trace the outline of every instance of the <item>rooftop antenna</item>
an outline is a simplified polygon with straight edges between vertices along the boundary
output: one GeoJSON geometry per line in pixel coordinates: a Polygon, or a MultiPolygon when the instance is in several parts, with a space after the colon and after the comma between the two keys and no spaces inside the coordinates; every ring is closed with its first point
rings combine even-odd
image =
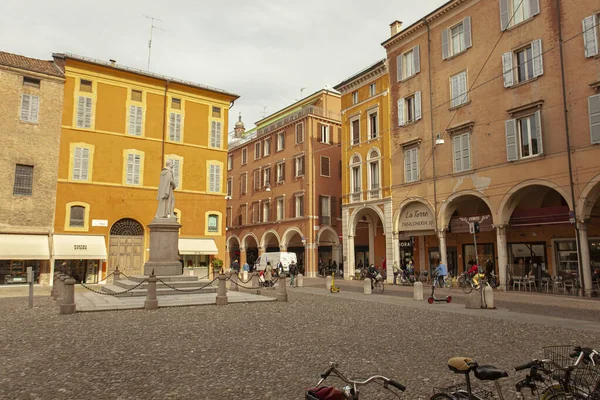
{"type": "Polygon", "coordinates": [[[165,31],[165,30],[154,25],[155,20],[156,21],[161,22],[165,22],[157,18],[146,15],[145,14],[146,19],[151,19],[150,39],[149,40],[148,45],[149,49],[148,58],[148,64],[147,68],[149,72],[150,71],[150,67],[151,53],[152,46],[153,30],[155,29],[163,31],[165,31]]]}
{"type": "Polygon", "coordinates": [[[263,109],[262,114],[262,118],[265,118],[266,114],[266,108],[269,106],[264,106],[263,109]]]}
{"type": "Polygon", "coordinates": [[[300,90],[300,99],[304,98],[303,97],[303,91],[307,88],[305,87],[301,87],[300,90]]]}

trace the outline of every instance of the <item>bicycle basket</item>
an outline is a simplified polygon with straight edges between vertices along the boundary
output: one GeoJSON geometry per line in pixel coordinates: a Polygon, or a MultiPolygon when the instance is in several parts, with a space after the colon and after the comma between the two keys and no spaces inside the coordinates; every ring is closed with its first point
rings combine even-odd
{"type": "MultiPolygon", "coordinates": [[[[440,387],[434,388],[434,393],[444,393],[449,395],[457,399],[469,399],[467,388],[466,384],[459,384],[455,385],[441,388],[440,387]]],[[[480,399],[494,399],[493,393],[475,385],[472,385],[472,394],[480,399]]]]}
{"type": "Polygon", "coordinates": [[[574,345],[562,345],[560,346],[549,346],[543,347],[544,354],[544,358],[550,360],[554,363],[553,367],[567,368],[573,366],[577,359],[575,358],[571,358],[570,355],[573,350],[576,346],[574,345]]]}
{"type": "MultiPolygon", "coordinates": [[[[590,394],[595,391],[597,385],[600,385],[600,365],[581,364],[573,370],[570,377],[570,381],[569,385],[574,386],[585,393],[590,394]]],[[[598,386],[598,391],[600,391],[600,386],[598,386]]]]}

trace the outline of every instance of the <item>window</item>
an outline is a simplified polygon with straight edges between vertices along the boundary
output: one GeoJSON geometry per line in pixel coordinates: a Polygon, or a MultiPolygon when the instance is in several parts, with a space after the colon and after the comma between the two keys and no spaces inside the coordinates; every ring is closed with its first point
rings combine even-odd
{"type": "Polygon", "coordinates": [[[407,149],[404,151],[405,161],[405,183],[414,182],[419,179],[418,162],[418,147],[407,149]]]}
{"type": "Polygon", "coordinates": [[[234,155],[230,154],[228,156],[228,171],[231,170],[232,170],[233,166],[233,156],[234,155]]]}
{"type": "Polygon", "coordinates": [[[29,86],[37,88],[40,88],[41,82],[41,80],[39,79],[23,76],[23,85],[25,86],[29,86]]]}
{"type": "Polygon", "coordinates": [[[285,147],[285,139],[284,132],[281,132],[277,134],[277,151],[282,151],[285,147]]]}
{"type": "Polygon", "coordinates": [[[91,97],[83,96],[79,96],[78,98],[76,120],[76,126],[80,128],[91,128],[92,124],[92,105],[93,101],[91,97]]]}
{"type": "Polygon", "coordinates": [[[285,178],[285,163],[283,162],[276,164],[277,182],[277,183],[281,183],[284,182],[285,178]]]}
{"type": "Polygon", "coordinates": [[[241,207],[240,205],[240,210],[238,218],[238,225],[242,226],[247,224],[247,205],[242,205],[241,207]]]}
{"type": "Polygon", "coordinates": [[[320,133],[319,142],[330,144],[331,143],[330,126],[328,125],[320,125],[320,133]]]}
{"type": "Polygon", "coordinates": [[[88,181],[89,177],[90,155],[90,148],[84,147],[75,147],[73,151],[72,179],[72,180],[77,181],[88,181]]]}
{"type": "Polygon", "coordinates": [[[442,52],[443,59],[446,59],[462,52],[472,46],[471,29],[471,17],[467,17],[459,23],[448,29],[442,31],[442,52]]]}
{"type": "Polygon", "coordinates": [[[534,114],[515,119],[507,120],[505,124],[506,131],[507,161],[513,161],[518,159],[531,157],[540,155],[543,151],[542,142],[541,113],[538,109],[534,114]]]}
{"type": "Polygon", "coordinates": [[[269,167],[263,169],[263,187],[268,188],[266,187],[270,187],[270,176],[271,168],[269,167]]]}
{"type": "Polygon", "coordinates": [[[181,142],[182,122],[182,115],[178,113],[170,112],[169,133],[169,140],[173,142],[181,142]]]}
{"type": "Polygon", "coordinates": [[[240,194],[243,195],[247,194],[247,173],[245,173],[241,175],[240,182],[240,194]]]}
{"type": "Polygon", "coordinates": [[[69,227],[84,227],[85,225],[85,207],[81,206],[71,206],[70,208],[69,227]]]}
{"type": "Polygon", "coordinates": [[[260,211],[259,207],[259,203],[253,203],[252,206],[252,223],[257,223],[260,221],[260,217],[259,213],[260,211]]]}
{"type": "Polygon", "coordinates": [[[368,173],[368,185],[370,191],[369,196],[370,199],[379,198],[380,180],[380,153],[376,148],[370,151],[368,158],[368,166],[369,164],[368,173]]]}
{"type": "Polygon", "coordinates": [[[208,219],[208,224],[207,222],[208,228],[208,232],[218,232],[219,230],[219,216],[215,214],[209,214],[208,219]]]}
{"type": "Polygon", "coordinates": [[[361,159],[359,155],[354,155],[351,160],[350,167],[350,185],[352,196],[351,198],[353,202],[361,200],[362,182],[361,173],[361,159]]]}
{"type": "Polygon", "coordinates": [[[587,17],[582,21],[583,29],[584,46],[585,52],[585,57],[588,58],[593,57],[599,54],[600,30],[600,14],[596,14],[587,17]]]}
{"type": "Polygon", "coordinates": [[[451,107],[457,107],[464,104],[468,102],[467,76],[466,70],[462,72],[451,77],[450,78],[451,103],[451,107]]]}
{"type": "Polygon", "coordinates": [[[211,130],[210,143],[210,147],[215,148],[221,148],[222,126],[221,122],[219,121],[211,121],[211,130]]]}
{"type": "Polygon", "coordinates": [[[294,176],[297,178],[298,177],[304,176],[304,156],[300,156],[295,158],[295,172],[294,176]]]}
{"type": "Polygon", "coordinates": [[[232,192],[233,180],[232,178],[228,178],[227,183],[227,196],[232,197],[232,192]]]}
{"type": "Polygon", "coordinates": [[[269,138],[264,140],[263,152],[263,156],[269,156],[270,154],[270,147],[271,139],[269,138]]]}
{"type": "Polygon", "coordinates": [[[357,118],[350,121],[351,135],[351,144],[354,145],[359,145],[360,143],[360,122],[359,118],[357,118]]]}
{"type": "Polygon", "coordinates": [[[470,156],[470,133],[466,133],[462,134],[453,136],[454,165],[454,172],[459,172],[466,171],[471,169],[470,156]]]}
{"type": "Polygon", "coordinates": [[[243,148],[242,151],[242,156],[241,165],[246,165],[247,163],[247,148],[243,148]]]}
{"type": "Polygon", "coordinates": [[[304,196],[305,195],[301,194],[295,196],[295,216],[296,218],[303,217],[304,215],[304,196]]]}
{"type": "Polygon", "coordinates": [[[167,156],[166,158],[167,162],[169,159],[173,164],[173,172],[174,180],[176,185],[176,189],[181,189],[181,173],[183,161],[183,157],[173,156],[171,157],[167,156]]]}
{"type": "Polygon", "coordinates": [[[501,30],[505,30],[510,27],[514,26],[540,13],[539,0],[500,0],[500,8],[501,30]]]}
{"type": "Polygon", "coordinates": [[[20,119],[25,122],[38,123],[39,105],[39,96],[32,95],[28,94],[22,94],[20,119]]]}
{"type": "Polygon", "coordinates": [[[300,123],[296,125],[296,143],[302,143],[304,140],[304,129],[303,131],[304,124],[302,123],[300,123]]]}
{"type": "Polygon", "coordinates": [[[402,54],[397,56],[396,60],[397,64],[397,81],[399,82],[403,80],[411,77],[420,72],[420,46],[416,46],[408,51],[402,54]]]}
{"type": "Polygon", "coordinates": [[[212,109],[212,117],[215,118],[221,118],[221,109],[222,108],[213,106],[212,109]]]}
{"type": "Polygon", "coordinates": [[[320,158],[320,162],[321,170],[320,175],[326,177],[330,177],[330,159],[329,157],[321,156],[320,158]]]}
{"type": "Polygon", "coordinates": [[[282,197],[277,199],[277,220],[280,221],[284,220],[285,218],[285,205],[284,198],[282,197]]]}
{"type": "Polygon", "coordinates": [[[171,103],[171,109],[177,110],[181,110],[181,99],[176,98],[172,98],[171,103]]]}
{"type": "Polygon", "coordinates": [[[352,171],[351,175],[352,181],[352,193],[360,193],[361,191],[361,181],[360,166],[353,166],[351,171],[352,171]]]}
{"type": "Polygon", "coordinates": [[[592,96],[588,97],[588,109],[589,113],[590,127],[591,143],[595,144],[600,143],[600,94],[592,96]]]}
{"type": "Polygon", "coordinates": [[[126,164],[126,177],[125,181],[127,185],[141,185],[141,176],[142,158],[142,154],[131,153],[127,153],[126,164]]]}
{"type": "Polygon", "coordinates": [[[368,117],[367,121],[368,125],[368,131],[369,139],[374,139],[378,137],[378,114],[377,110],[372,111],[368,112],[368,117]]]}
{"type": "Polygon", "coordinates": [[[261,144],[262,143],[259,142],[255,143],[255,149],[254,160],[260,159],[261,155],[261,144]]]}
{"type": "Polygon", "coordinates": [[[131,100],[137,102],[142,102],[142,91],[134,90],[132,90],[131,95],[131,100]]]}
{"type": "Polygon", "coordinates": [[[80,79],[80,92],[92,93],[93,91],[93,86],[92,81],[80,79]]]}
{"type": "Polygon", "coordinates": [[[231,207],[227,207],[226,212],[226,228],[232,227],[232,209],[231,207]]]}
{"type": "Polygon", "coordinates": [[[260,190],[261,186],[260,175],[260,169],[256,169],[258,170],[254,170],[254,190],[256,191],[260,190]]]}
{"type": "Polygon", "coordinates": [[[374,96],[376,93],[376,83],[373,83],[369,85],[369,90],[370,96],[374,96]]]}
{"type": "Polygon", "coordinates": [[[17,164],[16,166],[15,173],[13,193],[16,196],[32,196],[33,174],[33,166],[27,165],[17,164]]]}
{"type": "Polygon", "coordinates": [[[421,93],[416,91],[413,95],[403,99],[401,97],[398,101],[398,125],[402,126],[412,122],[417,121],[421,119],[421,93]]]}
{"type": "Polygon", "coordinates": [[[358,91],[356,91],[352,93],[352,102],[353,104],[357,104],[359,100],[358,99],[358,91]]]}
{"type": "Polygon", "coordinates": [[[262,205],[262,218],[263,216],[262,222],[268,222],[270,219],[270,203],[269,201],[265,201],[262,205]]]}
{"type": "Polygon", "coordinates": [[[129,117],[128,134],[136,136],[142,136],[143,111],[142,106],[131,104],[129,107],[129,117]]]}
{"type": "Polygon", "coordinates": [[[331,225],[331,197],[329,196],[320,196],[320,224],[323,225],[331,225]]]}
{"type": "Polygon", "coordinates": [[[221,166],[216,164],[209,164],[209,192],[216,193],[221,193],[221,166]]]}

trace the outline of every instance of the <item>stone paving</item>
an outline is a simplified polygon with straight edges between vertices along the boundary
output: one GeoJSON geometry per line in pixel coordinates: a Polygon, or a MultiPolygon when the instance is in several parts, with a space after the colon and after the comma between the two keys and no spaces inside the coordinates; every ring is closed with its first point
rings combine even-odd
{"type": "MultiPolygon", "coordinates": [[[[67,316],[59,315],[53,301],[47,296],[36,297],[34,309],[28,310],[26,297],[9,297],[0,299],[2,364],[0,368],[0,399],[303,399],[305,389],[314,385],[331,360],[337,361],[342,370],[357,378],[379,373],[397,379],[408,387],[403,399],[427,399],[435,386],[457,382],[461,379],[449,371],[445,363],[451,356],[464,355],[509,370],[510,376],[503,384],[508,390],[519,376],[511,367],[535,357],[542,357],[541,346],[575,343],[600,348],[599,323],[584,326],[576,319],[572,319],[569,327],[534,324],[525,313],[521,319],[494,317],[475,309],[479,314],[450,312],[440,304],[428,307],[415,306],[401,296],[364,295],[347,290],[336,294],[327,293],[323,288],[289,289],[289,302],[248,303],[219,306],[165,308],[154,311],[131,310],[97,313],[79,313],[67,316]]],[[[393,398],[377,385],[365,388],[363,399],[393,398]]]]}

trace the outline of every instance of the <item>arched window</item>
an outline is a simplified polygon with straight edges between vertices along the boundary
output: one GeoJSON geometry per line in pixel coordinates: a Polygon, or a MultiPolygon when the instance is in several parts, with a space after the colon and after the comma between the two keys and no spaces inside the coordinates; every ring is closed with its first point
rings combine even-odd
{"type": "Polygon", "coordinates": [[[85,223],[85,207],[77,205],[70,207],[70,211],[69,224],[70,227],[84,227],[85,223]]]}
{"type": "Polygon", "coordinates": [[[351,167],[350,180],[351,202],[356,202],[361,200],[362,184],[361,158],[359,154],[357,154],[351,158],[351,162],[350,167],[351,167]]]}
{"type": "Polygon", "coordinates": [[[89,230],[89,221],[90,205],[83,202],[70,202],[65,205],[64,230],[67,231],[77,231],[84,232],[89,230]]]}
{"type": "Polygon", "coordinates": [[[116,222],[111,228],[110,233],[111,235],[126,236],[144,236],[144,229],[142,225],[138,222],[132,219],[128,218],[124,218],[116,222]]]}

